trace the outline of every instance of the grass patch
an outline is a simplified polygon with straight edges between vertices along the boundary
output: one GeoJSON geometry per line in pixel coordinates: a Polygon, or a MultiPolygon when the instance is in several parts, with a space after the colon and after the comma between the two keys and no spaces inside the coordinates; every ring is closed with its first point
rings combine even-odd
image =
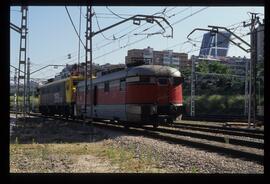
{"type": "Polygon", "coordinates": [[[65,168],[65,170],[60,170],[54,165],[58,162],[63,162],[63,159],[70,158],[67,165],[71,166],[74,163],[76,163],[76,158],[80,156],[87,155],[91,155],[99,159],[110,163],[113,167],[119,168],[119,172],[128,172],[132,173],[141,172],[165,172],[161,169],[158,169],[151,158],[151,154],[150,150],[145,150],[145,156],[140,158],[135,158],[135,151],[126,148],[111,146],[113,145],[107,145],[100,143],[84,143],[62,144],[38,144],[33,141],[33,144],[10,144],[10,164],[11,172],[70,172],[72,168],[65,168]],[[52,157],[56,157],[60,159],[59,161],[56,160],[52,161],[52,157]]]}

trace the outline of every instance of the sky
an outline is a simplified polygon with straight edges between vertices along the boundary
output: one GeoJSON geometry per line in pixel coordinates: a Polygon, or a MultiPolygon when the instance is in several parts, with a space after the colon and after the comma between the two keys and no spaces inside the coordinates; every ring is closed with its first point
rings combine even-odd
{"type": "MultiPolygon", "coordinates": [[[[132,6],[93,6],[93,31],[95,32],[129,17],[137,14],[162,16],[173,26],[173,38],[164,37],[162,34],[148,35],[144,34],[160,32],[162,30],[157,23],[150,24],[143,20],[140,25],[134,25],[132,21],[128,21],[93,37],[93,62],[101,65],[107,63],[116,64],[125,62],[125,57],[129,49],[141,49],[150,47],[156,50],[172,50],[175,52],[188,53],[189,59],[191,55],[198,55],[202,38],[205,32],[201,31],[196,31],[190,37],[193,42],[187,42],[187,36],[194,28],[208,28],[208,25],[213,25],[227,27],[246,41],[249,42],[250,35],[245,36],[249,31],[249,27],[243,27],[243,21],[249,22],[251,17],[248,12],[260,13],[261,21],[264,17],[264,7],[236,7],[178,6],[144,6],[140,7],[132,6]]],[[[31,65],[31,72],[39,69],[44,66],[52,64],[62,65],[69,64],[73,64],[78,62],[79,41],[66,11],[65,6],[30,6],[28,10],[28,26],[27,49],[27,55],[30,59],[31,65]],[[71,54],[71,59],[68,59],[68,54],[71,54]]],[[[86,17],[86,7],[81,7],[81,14],[79,6],[67,6],[69,12],[73,21],[77,31],[79,32],[79,21],[81,16],[81,39],[85,44],[86,17]]],[[[17,32],[10,30],[10,64],[18,68],[19,47],[20,36],[17,32]]],[[[48,67],[33,74],[31,78],[49,79],[53,77],[63,69],[63,67],[48,67]]],[[[21,21],[21,14],[19,5],[10,7],[10,22],[20,27],[21,21]]],[[[243,51],[230,43],[228,54],[230,56],[245,56],[249,58],[250,54],[243,51]]],[[[85,62],[85,52],[82,45],[80,45],[80,62],[85,62]]],[[[171,35],[171,30],[163,20],[162,25],[166,31],[164,35],[171,35]]],[[[11,69],[10,77],[14,76],[14,68],[11,69]]]]}

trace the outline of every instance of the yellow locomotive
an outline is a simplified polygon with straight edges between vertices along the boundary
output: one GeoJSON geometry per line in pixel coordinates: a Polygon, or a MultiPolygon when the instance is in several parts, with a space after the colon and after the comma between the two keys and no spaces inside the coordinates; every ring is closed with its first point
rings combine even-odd
{"type": "Polygon", "coordinates": [[[70,77],[47,83],[39,88],[39,112],[40,112],[45,115],[52,115],[56,114],[68,117],[73,117],[74,115],[74,108],[76,91],[76,87],[77,83],[85,79],[84,78],[83,76],[70,76],[70,77]]]}

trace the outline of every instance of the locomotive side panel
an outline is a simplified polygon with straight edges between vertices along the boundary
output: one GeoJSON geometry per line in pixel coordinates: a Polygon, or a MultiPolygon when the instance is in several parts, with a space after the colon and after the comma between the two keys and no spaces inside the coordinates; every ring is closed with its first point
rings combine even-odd
{"type": "Polygon", "coordinates": [[[117,119],[123,121],[127,120],[126,119],[125,112],[125,90],[123,84],[123,80],[118,79],[120,80],[107,81],[95,85],[97,86],[96,95],[93,96],[97,98],[93,100],[95,101],[93,112],[93,116],[96,118],[113,119],[117,119]]]}
{"type": "MultiPolygon", "coordinates": [[[[115,119],[123,121],[126,121],[125,104],[125,80],[123,79],[116,79],[118,80],[104,81],[97,83],[94,79],[93,82],[93,93],[92,91],[93,99],[93,116],[94,118],[105,119],[109,119],[113,120],[115,119]]],[[[85,85],[82,81],[78,86],[78,89],[76,99],[76,107],[77,113],[78,115],[82,115],[84,111],[84,97],[85,85]]],[[[90,103],[91,105],[90,96],[90,87],[88,88],[87,103],[87,112],[86,117],[90,117],[91,115],[91,111],[90,113],[91,108],[90,103]]]]}
{"type": "Polygon", "coordinates": [[[51,114],[61,114],[65,110],[63,107],[66,103],[65,86],[65,81],[63,80],[56,83],[53,83],[49,85],[43,86],[40,90],[40,111],[44,113],[51,114]]]}

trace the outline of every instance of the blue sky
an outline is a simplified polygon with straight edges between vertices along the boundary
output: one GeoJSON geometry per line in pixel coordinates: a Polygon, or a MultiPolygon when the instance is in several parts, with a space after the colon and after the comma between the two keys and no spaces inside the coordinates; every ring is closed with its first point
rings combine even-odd
{"type": "MultiPolygon", "coordinates": [[[[159,34],[147,37],[146,35],[133,35],[136,33],[142,33],[147,27],[153,27],[145,32],[150,33],[160,31],[161,28],[156,24],[141,22],[140,26],[135,25],[130,21],[120,25],[101,34],[96,35],[93,39],[93,62],[100,64],[110,63],[114,64],[119,63],[124,63],[127,50],[136,48],[141,49],[149,46],[157,50],[164,50],[169,49],[175,52],[186,52],[189,56],[194,55],[198,55],[201,41],[204,32],[195,32],[192,36],[194,39],[193,45],[189,43],[185,43],[187,40],[187,35],[195,28],[207,28],[208,25],[216,25],[237,29],[233,29],[237,35],[243,35],[249,32],[248,28],[243,28],[241,22],[250,20],[250,15],[246,12],[252,12],[261,13],[259,16],[264,19],[264,7],[193,7],[189,6],[167,7],[156,6],[140,7],[122,7],[110,6],[110,10],[125,18],[129,17],[136,14],[153,14],[165,10],[165,14],[157,14],[163,16],[173,25],[174,33],[174,38],[166,38],[159,34]],[[113,36],[116,38],[122,37],[120,39],[113,40],[113,36]],[[109,39],[105,39],[102,35],[109,39]]],[[[28,26],[29,30],[28,39],[28,55],[31,61],[31,70],[33,71],[49,64],[69,64],[78,62],[78,38],[69,19],[64,6],[53,7],[51,6],[30,6],[28,13],[28,26]],[[66,58],[68,54],[71,54],[71,59],[66,58]]],[[[96,14],[100,27],[103,28],[113,24],[122,20],[122,19],[114,15],[104,6],[94,7],[92,8],[96,14]]],[[[10,36],[10,57],[12,65],[18,67],[19,34],[11,29],[10,36]]],[[[61,66],[57,69],[49,67],[32,75],[33,78],[50,78],[62,70],[61,66]]],[[[10,21],[19,26],[21,19],[20,7],[11,7],[10,17],[10,21]]],[[[77,30],[79,30],[79,23],[80,7],[68,7],[77,30]]],[[[235,46],[231,45],[229,49],[228,55],[233,56],[244,56],[249,57],[249,54],[244,52],[235,46]]],[[[86,21],[85,16],[86,8],[82,6],[81,39],[85,41],[85,27],[86,21]]],[[[99,29],[96,22],[96,17],[93,17],[93,32],[99,29]]],[[[84,62],[85,58],[84,56],[85,52],[81,47],[81,57],[80,61],[84,62]]],[[[249,35],[242,38],[249,42],[249,35]]],[[[170,29],[167,27],[165,35],[170,33],[170,29]]],[[[14,75],[14,69],[11,67],[11,76],[14,75]]],[[[161,24],[166,27],[164,23],[161,24]]]]}

